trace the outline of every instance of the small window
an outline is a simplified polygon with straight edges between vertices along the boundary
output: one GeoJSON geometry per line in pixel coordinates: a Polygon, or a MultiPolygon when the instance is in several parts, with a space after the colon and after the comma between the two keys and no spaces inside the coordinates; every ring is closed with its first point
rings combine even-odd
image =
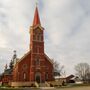
{"type": "Polygon", "coordinates": [[[39,59],[36,59],[36,65],[39,65],[40,63],[39,59]]]}
{"type": "Polygon", "coordinates": [[[22,68],[24,71],[28,68],[27,64],[24,64],[22,68]]]}

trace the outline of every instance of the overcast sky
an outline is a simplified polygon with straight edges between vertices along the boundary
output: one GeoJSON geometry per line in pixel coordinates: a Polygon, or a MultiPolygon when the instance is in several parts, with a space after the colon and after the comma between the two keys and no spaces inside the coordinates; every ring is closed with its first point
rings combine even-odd
{"type": "MultiPolygon", "coordinates": [[[[37,0],[39,1],[38,4],[39,11],[41,23],[42,25],[45,29],[45,51],[50,58],[52,59],[52,58],[60,63],[60,64],[65,66],[66,73],[68,74],[72,74],[74,71],[74,67],[77,63],[84,62],[88,62],[86,63],[90,64],[90,0],[37,0]]],[[[35,8],[35,4],[36,0],[0,0],[0,73],[2,72],[6,63],[9,64],[13,54],[13,50],[17,50],[17,53],[18,57],[22,57],[29,49],[30,40],[29,35],[29,29],[32,24],[34,13],[35,8]]]]}

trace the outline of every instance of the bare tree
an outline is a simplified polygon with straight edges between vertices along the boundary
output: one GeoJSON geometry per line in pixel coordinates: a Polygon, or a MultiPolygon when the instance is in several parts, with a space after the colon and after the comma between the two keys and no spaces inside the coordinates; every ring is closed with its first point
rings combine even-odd
{"type": "Polygon", "coordinates": [[[57,61],[53,60],[53,63],[54,71],[56,74],[57,75],[64,75],[65,74],[64,65],[59,65],[61,64],[57,61]]]}
{"type": "Polygon", "coordinates": [[[82,81],[87,82],[90,80],[90,65],[86,63],[80,63],[75,66],[76,74],[82,81]]]}

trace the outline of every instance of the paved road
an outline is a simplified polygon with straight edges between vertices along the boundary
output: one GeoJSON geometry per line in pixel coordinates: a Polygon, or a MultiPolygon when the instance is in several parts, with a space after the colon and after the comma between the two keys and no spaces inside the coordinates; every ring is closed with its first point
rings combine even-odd
{"type": "Polygon", "coordinates": [[[81,86],[83,87],[78,87],[66,88],[54,89],[55,90],[90,90],[90,86],[85,87],[87,86],[85,86],[81,86]]]}
{"type": "Polygon", "coordinates": [[[90,86],[86,86],[88,87],[84,86],[82,87],[76,87],[68,88],[64,88],[54,89],[50,88],[52,89],[48,88],[50,89],[32,89],[28,88],[23,90],[90,90],[90,86]]]}

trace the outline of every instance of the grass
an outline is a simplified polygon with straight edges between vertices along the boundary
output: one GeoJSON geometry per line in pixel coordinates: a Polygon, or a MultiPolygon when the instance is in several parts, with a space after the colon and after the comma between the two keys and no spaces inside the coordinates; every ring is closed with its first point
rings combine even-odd
{"type": "MultiPolygon", "coordinates": [[[[0,87],[0,90],[25,90],[25,87],[18,87],[20,88],[16,87],[18,88],[6,87],[0,87]]],[[[35,88],[34,86],[34,88],[30,89],[30,88],[28,89],[28,87],[26,87],[26,90],[28,90],[29,90],[29,89],[31,90],[41,90],[39,88],[35,88]]]]}
{"type": "Polygon", "coordinates": [[[4,87],[0,87],[0,90],[23,90],[19,88],[14,88],[4,87]]]}

